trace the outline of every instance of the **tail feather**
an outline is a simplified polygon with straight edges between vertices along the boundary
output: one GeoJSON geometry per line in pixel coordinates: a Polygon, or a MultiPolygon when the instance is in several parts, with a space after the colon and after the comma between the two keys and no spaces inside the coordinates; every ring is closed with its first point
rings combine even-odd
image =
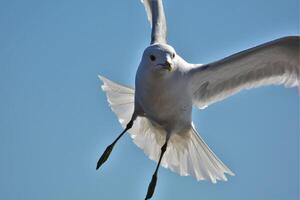
{"type": "MultiPolygon", "coordinates": [[[[168,146],[161,163],[163,167],[168,168],[182,176],[186,176],[190,175],[194,177],[198,180],[211,180],[214,184],[218,180],[227,181],[225,174],[234,175],[231,170],[224,165],[205,143],[199,135],[192,124],[191,128],[181,135],[173,134],[169,141],[168,146]]],[[[143,150],[146,155],[152,160],[159,161],[160,149],[164,143],[166,134],[164,130],[154,125],[146,117],[138,117],[134,123],[133,127],[129,131],[134,143],[143,150]]],[[[125,127],[130,120],[134,107],[134,89],[117,84],[101,76],[98,77],[103,81],[102,89],[106,92],[107,98],[111,108],[118,118],[122,126],[125,127]]]]}

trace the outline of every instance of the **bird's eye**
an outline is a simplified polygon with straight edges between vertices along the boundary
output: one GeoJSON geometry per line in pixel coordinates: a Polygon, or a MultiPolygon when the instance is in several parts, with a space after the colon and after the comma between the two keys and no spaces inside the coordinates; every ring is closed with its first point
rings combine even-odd
{"type": "Polygon", "coordinates": [[[175,57],[175,53],[173,53],[172,56],[173,59],[175,57]]]}
{"type": "Polygon", "coordinates": [[[155,61],[156,59],[157,58],[153,55],[150,55],[150,57],[151,61],[155,61]]]}

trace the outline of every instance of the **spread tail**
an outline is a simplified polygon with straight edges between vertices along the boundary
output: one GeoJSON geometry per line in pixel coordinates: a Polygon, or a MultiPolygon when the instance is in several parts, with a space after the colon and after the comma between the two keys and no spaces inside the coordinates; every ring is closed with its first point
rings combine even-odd
{"type": "MultiPolygon", "coordinates": [[[[186,176],[190,175],[194,177],[198,180],[211,180],[214,184],[218,180],[227,181],[225,174],[234,175],[232,171],[224,165],[205,143],[198,134],[193,125],[189,128],[185,133],[179,135],[177,134],[172,135],[169,141],[167,149],[161,163],[163,167],[168,168],[182,176],[186,176]]],[[[158,162],[161,148],[165,140],[165,131],[154,125],[147,118],[143,117],[138,117],[135,121],[133,127],[129,131],[134,143],[143,150],[146,155],[152,160],[158,162]]],[[[115,83],[101,76],[99,76],[103,83],[102,88],[107,95],[107,99],[113,112],[117,115],[119,121],[124,128],[130,120],[134,109],[134,89],[115,83]]]]}

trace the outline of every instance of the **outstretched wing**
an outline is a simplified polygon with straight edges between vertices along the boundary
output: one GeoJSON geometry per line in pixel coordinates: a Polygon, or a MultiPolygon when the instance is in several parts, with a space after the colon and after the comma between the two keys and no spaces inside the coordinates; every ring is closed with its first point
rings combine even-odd
{"type": "MultiPolygon", "coordinates": [[[[234,175],[217,157],[209,148],[197,133],[193,126],[183,134],[177,135],[178,134],[172,135],[168,143],[168,147],[162,160],[161,165],[183,176],[187,176],[190,175],[194,177],[198,180],[210,180],[215,183],[218,180],[227,180],[225,173],[232,175],[234,175]]],[[[137,117],[132,128],[128,131],[135,144],[144,151],[144,152],[151,160],[158,161],[160,154],[160,150],[165,141],[165,136],[166,134],[164,130],[154,125],[145,117],[137,117]]],[[[111,108],[118,118],[122,126],[125,127],[130,120],[134,109],[134,90],[125,86],[120,85],[109,80],[101,76],[98,77],[103,81],[102,89],[106,92],[107,98],[111,108]]]]}
{"type": "Polygon", "coordinates": [[[300,93],[300,66],[299,62],[300,56],[299,50],[300,40],[300,36],[291,36],[272,41],[250,49],[246,50],[210,64],[198,66],[190,70],[189,74],[191,83],[191,87],[193,95],[193,103],[200,108],[203,108],[213,103],[224,99],[244,89],[248,89],[271,84],[279,85],[282,84],[288,87],[298,86],[299,91],[300,93]]]}
{"type": "Polygon", "coordinates": [[[158,43],[167,43],[167,29],[166,22],[163,5],[162,0],[142,0],[140,1],[144,4],[148,19],[152,28],[151,39],[151,44],[158,43]]]}

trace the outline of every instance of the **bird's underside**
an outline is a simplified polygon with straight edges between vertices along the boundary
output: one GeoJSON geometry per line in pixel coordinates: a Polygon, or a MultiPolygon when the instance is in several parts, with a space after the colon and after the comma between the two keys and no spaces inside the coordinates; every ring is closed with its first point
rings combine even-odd
{"type": "Polygon", "coordinates": [[[214,103],[235,94],[244,89],[248,89],[270,85],[283,85],[287,87],[297,87],[300,94],[300,75],[299,52],[300,36],[291,36],[278,39],[241,52],[212,63],[202,65],[188,63],[178,55],[172,47],[167,44],[167,29],[162,0],[142,0],[146,10],[149,21],[152,27],[150,46],[145,49],[143,56],[136,75],[136,85],[135,89],[118,84],[102,76],[98,76],[103,83],[102,88],[105,92],[112,111],[116,114],[124,130],[105,151],[97,163],[97,169],[107,160],[114,146],[127,130],[130,134],[134,143],[143,150],[148,157],[158,163],[148,188],[146,199],[151,198],[154,192],[159,164],[183,176],[191,175],[198,180],[209,180],[215,183],[219,180],[226,181],[226,174],[235,175],[212,151],[205,143],[197,132],[192,122],[191,115],[192,105],[202,109],[214,103]]]}
{"type": "MultiPolygon", "coordinates": [[[[168,143],[168,147],[164,156],[161,162],[161,165],[183,176],[187,176],[190,175],[194,177],[198,180],[210,180],[215,183],[218,180],[227,180],[227,179],[224,173],[233,174],[216,156],[209,148],[197,133],[192,123],[190,123],[189,126],[176,133],[171,135],[168,143]]],[[[133,126],[129,131],[130,135],[137,146],[144,150],[144,152],[151,160],[158,161],[159,159],[161,148],[164,144],[167,132],[163,127],[144,116],[139,116],[135,121],[133,126]]],[[[134,89],[120,85],[100,76],[99,78],[104,82],[102,89],[106,92],[111,108],[117,115],[121,124],[125,128],[131,117],[134,110],[134,89]]]]}

